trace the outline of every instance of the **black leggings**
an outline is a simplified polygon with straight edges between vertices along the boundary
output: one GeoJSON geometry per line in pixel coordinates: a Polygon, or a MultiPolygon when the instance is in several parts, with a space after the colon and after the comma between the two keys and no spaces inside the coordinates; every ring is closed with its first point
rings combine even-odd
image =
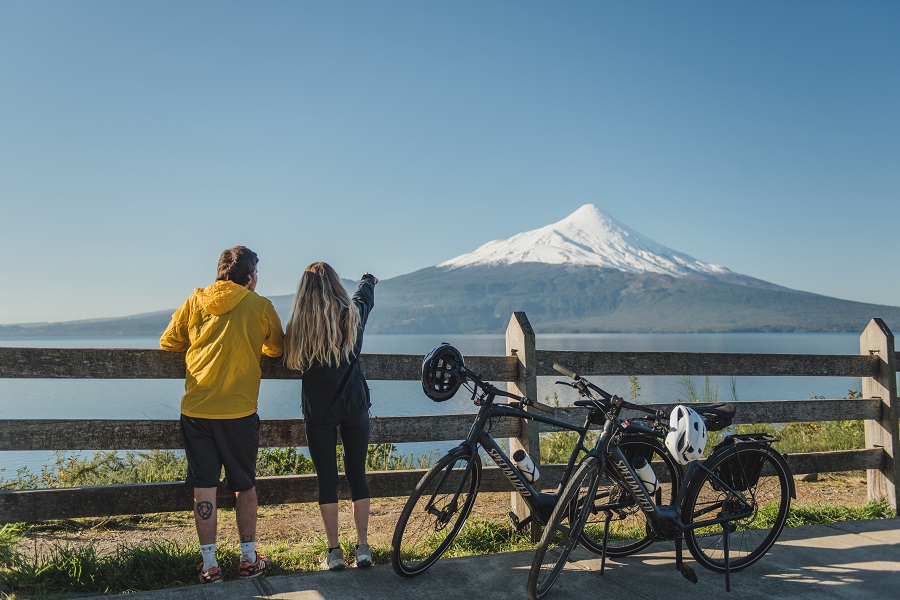
{"type": "Polygon", "coordinates": [[[319,504],[328,504],[337,503],[338,471],[336,454],[338,426],[344,448],[344,462],[345,472],[350,488],[352,501],[370,498],[370,493],[365,474],[366,460],[370,429],[370,422],[368,412],[363,412],[358,415],[345,419],[337,426],[321,426],[307,425],[306,429],[309,451],[316,470],[319,489],[319,504]]]}

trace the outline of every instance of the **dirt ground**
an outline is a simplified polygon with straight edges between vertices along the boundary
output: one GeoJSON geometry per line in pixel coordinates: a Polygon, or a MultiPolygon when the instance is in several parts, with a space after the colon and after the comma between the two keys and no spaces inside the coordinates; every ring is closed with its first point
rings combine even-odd
{"type": "MultiPolygon", "coordinates": [[[[20,552],[38,554],[55,544],[92,545],[99,554],[110,552],[121,546],[137,546],[152,540],[164,540],[186,543],[197,540],[191,514],[186,512],[129,518],[81,519],[77,521],[49,523],[33,528],[20,543],[20,552]]],[[[324,536],[317,504],[293,504],[259,507],[258,538],[260,546],[282,543],[288,545],[309,545],[323,540],[324,536]]],[[[817,481],[803,481],[799,476],[796,480],[797,494],[795,505],[822,505],[859,506],[865,504],[867,495],[865,472],[822,474],[817,481]]],[[[397,518],[405,502],[405,498],[372,499],[369,533],[369,544],[384,547],[389,546],[397,518]]],[[[509,509],[510,493],[482,493],[476,501],[471,519],[506,520],[509,509]]],[[[238,538],[233,511],[224,510],[219,513],[219,544],[237,545],[238,538]]],[[[349,502],[343,500],[340,504],[341,541],[355,541],[349,502]]]]}

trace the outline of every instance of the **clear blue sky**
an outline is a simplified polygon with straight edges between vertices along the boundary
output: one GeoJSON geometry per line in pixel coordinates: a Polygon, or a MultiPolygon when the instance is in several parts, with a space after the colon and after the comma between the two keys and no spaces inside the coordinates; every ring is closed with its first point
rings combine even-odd
{"type": "Polygon", "coordinates": [[[145,2],[0,0],[0,236],[7,256],[0,296],[0,324],[117,316],[177,307],[194,288],[211,284],[220,250],[243,243],[261,255],[259,291],[265,295],[292,293],[305,265],[325,259],[348,279],[369,271],[384,279],[436,264],[487,242],[555,222],[588,202],[658,243],[739,272],[789,287],[854,300],[900,306],[900,3],[891,1],[618,2],[470,1],[145,2]]]}

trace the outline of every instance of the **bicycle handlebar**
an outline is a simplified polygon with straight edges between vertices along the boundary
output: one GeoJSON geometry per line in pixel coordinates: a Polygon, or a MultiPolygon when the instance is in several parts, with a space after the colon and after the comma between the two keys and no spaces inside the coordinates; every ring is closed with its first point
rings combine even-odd
{"type": "Polygon", "coordinates": [[[574,386],[583,395],[590,396],[588,389],[595,391],[605,400],[609,402],[613,407],[625,408],[639,411],[647,414],[656,415],[658,411],[641,405],[628,402],[618,396],[609,393],[583,378],[574,372],[555,362],[552,366],[554,370],[573,379],[574,383],[570,384],[567,382],[556,382],[574,386]]]}
{"type": "Polygon", "coordinates": [[[557,363],[553,363],[552,368],[558,372],[566,376],[576,380],[581,378],[575,373],[571,371],[565,367],[557,363]]]}
{"type": "Polygon", "coordinates": [[[483,381],[479,375],[473,372],[464,366],[460,366],[458,370],[460,375],[464,378],[472,381],[485,392],[492,395],[506,397],[522,403],[523,405],[532,406],[542,411],[550,413],[554,413],[556,409],[552,406],[501,389],[488,382],[483,381]]]}
{"type": "Polygon", "coordinates": [[[622,402],[625,402],[619,397],[609,393],[590,382],[584,379],[576,373],[555,362],[552,366],[556,371],[573,379],[575,383],[574,386],[578,388],[585,386],[598,393],[606,400],[615,404],[617,399],[622,402]]]}

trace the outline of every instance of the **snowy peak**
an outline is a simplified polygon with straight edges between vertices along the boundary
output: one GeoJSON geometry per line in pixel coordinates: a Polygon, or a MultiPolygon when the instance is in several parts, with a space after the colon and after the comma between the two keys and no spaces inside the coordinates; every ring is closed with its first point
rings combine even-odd
{"type": "Polygon", "coordinates": [[[699,275],[718,277],[732,275],[726,267],[703,262],[659,244],[619,223],[591,204],[585,204],[563,220],[541,228],[519,234],[507,239],[488,242],[474,251],[438,264],[438,268],[453,268],[501,264],[535,263],[595,266],[634,273],[658,273],[676,276],[699,275]]]}

